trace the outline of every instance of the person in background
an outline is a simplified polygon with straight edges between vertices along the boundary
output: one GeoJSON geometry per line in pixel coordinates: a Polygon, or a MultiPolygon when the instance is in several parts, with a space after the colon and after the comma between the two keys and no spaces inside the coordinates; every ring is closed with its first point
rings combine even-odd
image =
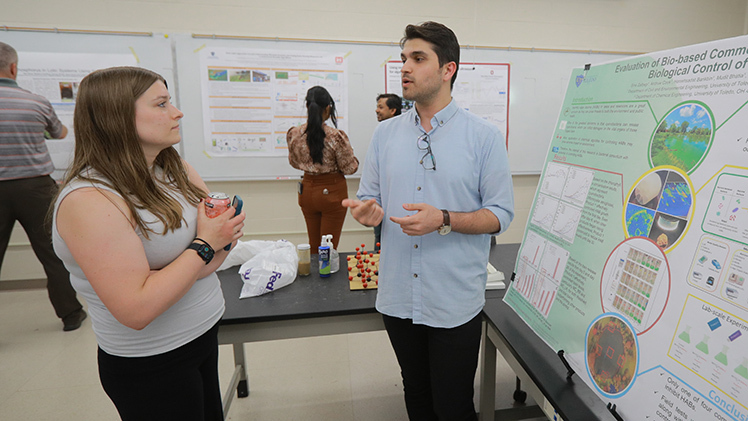
{"type": "Polygon", "coordinates": [[[385,94],[380,94],[377,98],[377,102],[376,113],[378,121],[380,122],[401,114],[402,110],[402,99],[398,95],[390,93],[385,94]]]}
{"type": "Polygon", "coordinates": [[[20,88],[15,81],[18,74],[18,55],[14,48],[0,41],[0,265],[3,260],[15,222],[19,221],[27,234],[33,250],[43,267],[46,275],[48,296],[57,316],[63,321],[63,331],[71,331],[79,328],[87,316],[76,296],[76,292],[71,285],[68,271],[53,250],[49,227],[46,219],[49,208],[58,189],[56,182],[49,175],[55,170],[45,140],[45,131],[53,138],[60,139],[65,138],[69,130],[60,122],[48,99],[20,88]]]}
{"type": "Polygon", "coordinates": [[[92,72],[80,82],[74,116],[76,139],[74,158],[54,205],[52,236],[55,250],[70,271],[73,286],[87,300],[98,345],[98,365],[101,384],[124,420],[223,420],[218,374],[217,324],[224,311],[223,294],[215,271],[228,255],[223,246],[234,245],[241,236],[245,215],[228,211],[214,218],[206,217],[204,200],[209,190],[195,170],[180,158],[173,146],[180,141],[180,120],[184,114],[171,104],[165,80],[159,75],[143,68],[117,67],[92,72]]]}
{"type": "Polygon", "coordinates": [[[333,247],[337,250],[347,209],[341,205],[341,201],[348,197],[347,184],[344,176],[357,172],[359,161],[355,156],[347,135],[344,131],[337,129],[337,119],[334,99],[324,87],[316,86],[309,89],[305,100],[308,118],[306,123],[288,130],[287,137],[289,163],[294,168],[304,171],[302,181],[299,185],[298,201],[306,222],[309,243],[314,253],[320,245],[322,235],[332,234],[333,247]],[[324,124],[329,118],[335,127],[324,124]]]}
{"type": "Polygon", "coordinates": [[[513,190],[504,139],[497,127],[459,107],[450,94],[458,70],[460,47],[455,34],[443,24],[426,22],[419,25],[408,25],[401,41],[403,98],[414,101],[416,106],[399,117],[382,122],[375,130],[363,169],[357,200],[347,199],[342,204],[351,208],[353,217],[365,226],[375,226],[387,217],[392,223],[383,224],[382,246],[376,307],[383,315],[384,323],[401,369],[408,415],[411,420],[477,420],[473,399],[473,383],[477,367],[481,332],[481,311],[485,302],[486,268],[492,235],[505,231],[514,217],[513,190]]]}
{"type": "MultiPolygon", "coordinates": [[[[396,94],[389,93],[387,94],[380,94],[377,98],[377,102],[376,113],[378,121],[381,122],[395,116],[401,115],[402,109],[402,99],[396,94]]],[[[375,241],[374,239],[375,252],[381,249],[381,236],[382,222],[380,224],[374,227],[375,241]]]]}

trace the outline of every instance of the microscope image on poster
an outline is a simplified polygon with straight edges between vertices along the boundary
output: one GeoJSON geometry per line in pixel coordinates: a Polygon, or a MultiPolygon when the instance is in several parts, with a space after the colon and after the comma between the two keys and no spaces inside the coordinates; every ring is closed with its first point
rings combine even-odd
{"type": "Polygon", "coordinates": [[[653,240],[661,249],[666,250],[678,243],[688,224],[693,205],[692,188],[686,177],[673,167],[659,167],[648,172],[639,179],[629,195],[628,201],[625,207],[624,218],[625,231],[628,237],[647,237],[653,240]]]}

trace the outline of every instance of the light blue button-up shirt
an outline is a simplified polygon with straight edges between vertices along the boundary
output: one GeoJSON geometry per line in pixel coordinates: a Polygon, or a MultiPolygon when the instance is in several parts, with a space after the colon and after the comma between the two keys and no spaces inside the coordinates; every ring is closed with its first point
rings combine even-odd
{"type": "Polygon", "coordinates": [[[501,224],[501,231],[505,231],[514,217],[513,188],[504,139],[497,127],[462,109],[453,101],[432,118],[432,130],[428,133],[437,170],[426,170],[420,161],[427,152],[418,148],[418,138],[426,133],[414,109],[378,124],[367,154],[357,195],[360,200],[376,199],[384,209],[378,291],[376,307],[379,312],[394,317],[412,319],[414,323],[434,327],[451,328],[464,324],[480,312],[485,302],[486,269],[491,239],[491,234],[474,235],[452,232],[444,237],[435,231],[422,236],[407,236],[398,225],[388,219],[392,216],[400,217],[414,213],[403,210],[404,203],[424,203],[454,212],[472,212],[484,208],[494,213],[501,224]]]}

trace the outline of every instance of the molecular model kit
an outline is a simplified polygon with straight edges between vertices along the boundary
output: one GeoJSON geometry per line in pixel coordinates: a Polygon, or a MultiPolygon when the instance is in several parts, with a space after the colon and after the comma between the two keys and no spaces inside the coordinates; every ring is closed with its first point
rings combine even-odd
{"type": "Polygon", "coordinates": [[[361,247],[354,248],[356,252],[355,256],[347,256],[349,277],[350,290],[375,289],[378,287],[378,276],[380,251],[371,251],[367,252],[365,249],[365,244],[361,244],[361,247]]]}

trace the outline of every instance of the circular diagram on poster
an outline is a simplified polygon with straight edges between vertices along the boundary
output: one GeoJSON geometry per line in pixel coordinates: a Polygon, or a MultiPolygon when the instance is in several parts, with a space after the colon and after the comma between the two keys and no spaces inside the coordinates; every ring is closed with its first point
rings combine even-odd
{"type": "Polygon", "coordinates": [[[713,117],[711,111],[703,102],[691,101],[676,106],[668,112],[660,122],[651,137],[649,154],[650,164],[654,167],[666,165],[675,167],[689,174],[695,170],[707,154],[711,146],[713,138],[713,117]]]}
{"type": "Polygon", "coordinates": [[[611,252],[604,266],[601,278],[601,305],[604,312],[616,313],[628,321],[637,335],[644,333],[657,323],[661,317],[667,304],[670,291],[671,279],[668,261],[663,251],[651,240],[645,237],[633,237],[622,242],[611,252]]]}
{"type": "Polygon", "coordinates": [[[652,169],[640,177],[629,192],[627,202],[624,208],[623,220],[626,237],[647,237],[651,239],[664,251],[676,246],[687,229],[693,207],[693,187],[687,175],[677,168],[665,166],[652,169]]]}
{"type": "Polygon", "coordinates": [[[639,360],[638,344],[637,339],[628,323],[614,314],[607,313],[600,316],[589,326],[586,336],[586,345],[585,358],[588,374],[596,387],[603,395],[613,398],[622,396],[630,389],[634,382],[638,367],[639,360]]]}

